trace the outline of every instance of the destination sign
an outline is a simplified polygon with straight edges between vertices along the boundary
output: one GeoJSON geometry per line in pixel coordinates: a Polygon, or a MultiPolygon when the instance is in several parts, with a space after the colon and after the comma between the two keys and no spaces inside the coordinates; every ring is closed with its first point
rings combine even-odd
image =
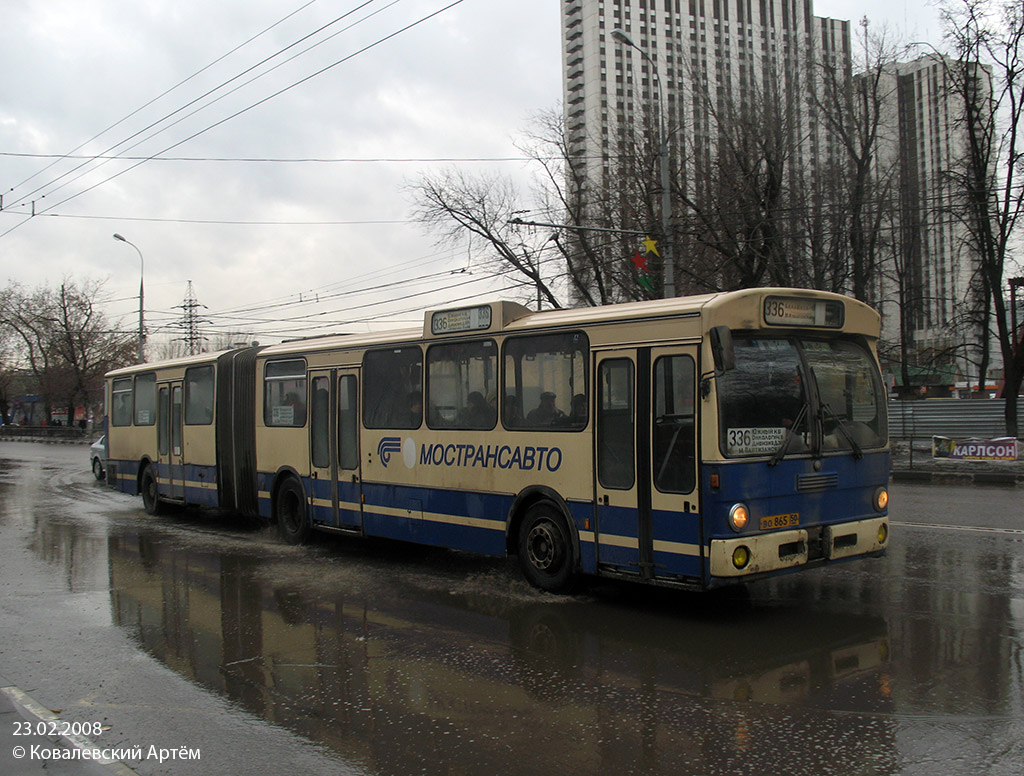
{"type": "Polygon", "coordinates": [[[803,326],[826,328],[841,328],[844,324],[845,313],[843,302],[836,300],[808,299],[791,297],[769,296],[764,299],[763,311],[765,323],[770,325],[803,326]]]}
{"type": "Polygon", "coordinates": [[[436,335],[443,334],[449,334],[472,331],[482,331],[490,328],[492,320],[492,311],[489,305],[435,312],[431,316],[431,332],[436,335]]]}

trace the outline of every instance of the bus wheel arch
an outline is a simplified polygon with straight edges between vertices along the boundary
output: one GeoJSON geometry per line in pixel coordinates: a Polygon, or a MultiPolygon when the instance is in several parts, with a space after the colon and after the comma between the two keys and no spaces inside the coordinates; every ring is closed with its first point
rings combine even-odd
{"type": "Polygon", "coordinates": [[[525,491],[518,496],[511,509],[506,538],[507,553],[518,555],[519,564],[527,580],[536,587],[551,592],[569,590],[579,571],[580,563],[579,538],[568,507],[558,494],[546,488],[537,488],[525,491]]]}
{"type": "Polygon", "coordinates": [[[286,543],[296,545],[309,543],[312,532],[312,527],[308,517],[308,507],[306,494],[300,478],[293,472],[287,471],[280,474],[275,484],[273,500],[273,519],[276,523],[279,535],[286,543]]]}

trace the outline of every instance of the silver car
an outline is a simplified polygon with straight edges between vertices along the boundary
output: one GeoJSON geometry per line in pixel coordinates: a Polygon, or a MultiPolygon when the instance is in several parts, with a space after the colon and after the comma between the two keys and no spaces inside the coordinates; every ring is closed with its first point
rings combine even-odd
{"type": "Polygon", "coordinates": [[[107,456],[106,435],[103,435],[95,442],[90,446],[90,455],[92,472],[97,480],[103,480],[105,477],[105,463],[107,456]]]}

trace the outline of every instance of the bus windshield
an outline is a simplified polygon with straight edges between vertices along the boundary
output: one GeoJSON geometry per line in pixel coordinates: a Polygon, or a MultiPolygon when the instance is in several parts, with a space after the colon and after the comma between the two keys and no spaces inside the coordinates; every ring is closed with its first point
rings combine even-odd
{"type": "Polygon", "coordinates": [[[722,453],[730,457],[757,456],[778,456],[806,453],[853,452],[859,456],[861,449],[882,447],[886,442],[887,429],[884,398],[869,352],[856,342],[841,339],[767,338],[736,336],[734,342],[736,367],[718,377],[721,442],[722,453]]]}

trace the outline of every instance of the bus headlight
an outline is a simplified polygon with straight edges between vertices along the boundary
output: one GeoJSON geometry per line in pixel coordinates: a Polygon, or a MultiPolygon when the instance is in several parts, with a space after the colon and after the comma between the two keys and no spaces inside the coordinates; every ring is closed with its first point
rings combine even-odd
{"type": "Polygon", "coordinates": [[[879,527],[877,533],[877,541],[879,545],[885,545],[887,541],[888,537],[888,524],[882,523],[879,527]]]}
{"type": "Polygon", "coordinates": [[[747,507],[741,503],[737,503],[731,507],[728,517],[728,522],[731,528],[736,532],[740,532],[746,527],[749,520],[749,513],[747,507]]]}
{"type": "Polygon", "coordinates": [[[887,490],[885,487],[879,487],[874,494],[874,506],[878,512],[884,512],[887,507],[889,498],[887,490]]]}

